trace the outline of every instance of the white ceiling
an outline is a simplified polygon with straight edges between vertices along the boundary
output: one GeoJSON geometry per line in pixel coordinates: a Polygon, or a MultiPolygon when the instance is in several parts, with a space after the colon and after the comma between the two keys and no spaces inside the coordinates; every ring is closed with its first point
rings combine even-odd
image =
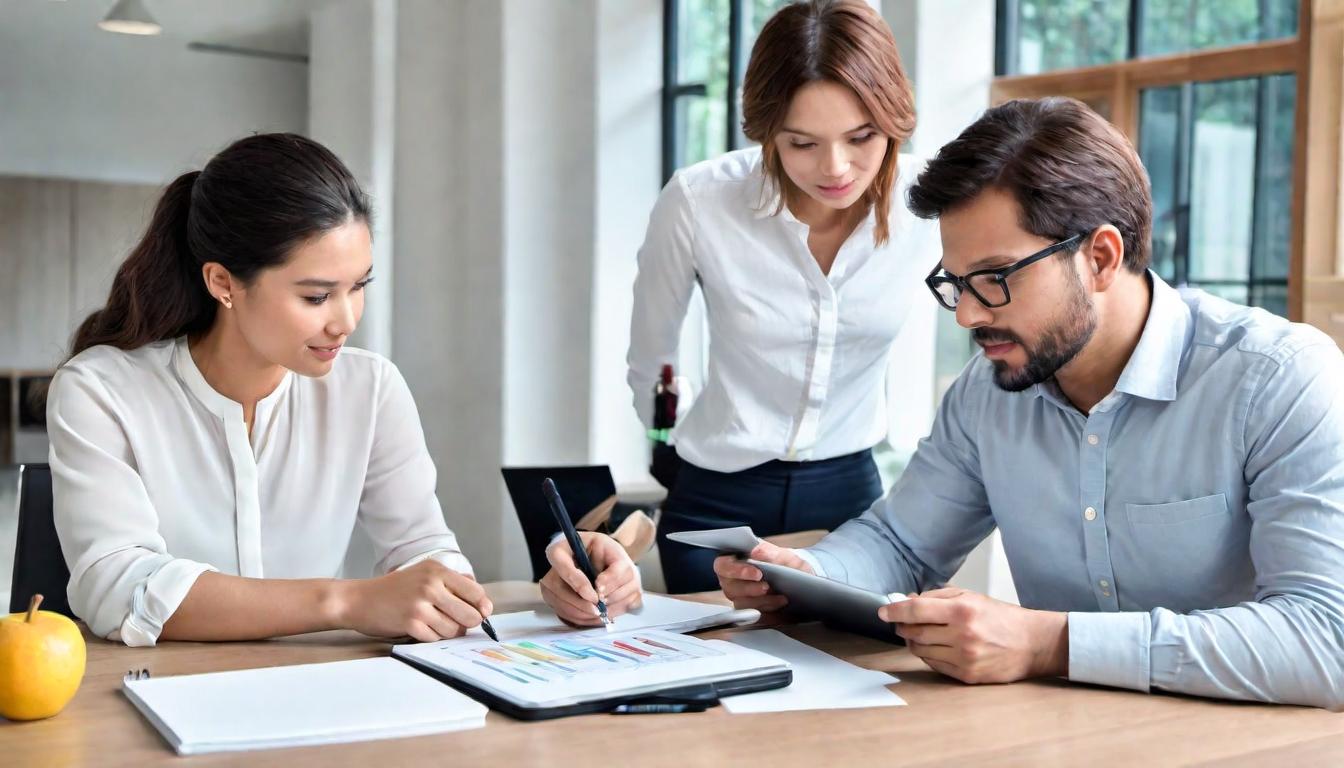
{"type": "MultiPolygon", "coordinates": [[[[299,54],[308,53],[308,19],[311,12],[336,0],[142,0],[163,28],[162,39],[183,44],[195,41],[299,54]]],[[[116,0],[0,0],[0,38],[14,35],[29,39],[42,39],[55,47],[80,46],[91,37],[113,35],[95,27],[116,0]]]]}

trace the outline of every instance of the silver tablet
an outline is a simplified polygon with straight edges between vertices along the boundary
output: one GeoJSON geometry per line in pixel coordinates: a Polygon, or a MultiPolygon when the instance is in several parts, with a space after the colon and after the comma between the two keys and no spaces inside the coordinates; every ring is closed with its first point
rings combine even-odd
{"type": "Polygon", "coordinates": [[[904,595],[897,593],[886,595],[866,590],[785,566],[747,559],[748,563],[761,570],[764,578],[772,590],[788,598],[788,609],[803,617],[820,620],[826,625],[889,642],[903,644],[903,640],[895,633],[893,624],[882,621],[877,614],[879,607],[906,599],[904,595]]]}
{"type": "Polygon", "coordinates": [[[876,612],[881,606],[907,599],[902,593],[884,595],[784,566],[757,561],[746,557],[761,540],[746,525],[729,528],[668,533],[667,537],[673,541],[735,555],[760,569],[766,581],[774,591],[787,597],[790,611],[802,617],[820,620],[827,625],[903,645],[903,640],[896,635],[892,625],[879,619],[876,612]]]}

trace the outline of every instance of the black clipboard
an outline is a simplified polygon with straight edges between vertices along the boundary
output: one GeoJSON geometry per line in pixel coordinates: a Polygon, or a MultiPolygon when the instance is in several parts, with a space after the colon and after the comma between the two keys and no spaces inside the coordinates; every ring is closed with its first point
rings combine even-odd
{"type": "Polygon", "coordinates": [[[415,659],[393,653],[393,657],[469,696],[494,710],[523,721],[537,721],[577,715],[609,712],[619,705],[641,703],[700,703],[730,696],[787,687],[792,681],[792,669],[771,670],[713,682],[673,686],[663,689],[632,694],[624,694],[572,704],[552,707],[525,707],[466,681],[448,674],[433,666],[415,659]]]}

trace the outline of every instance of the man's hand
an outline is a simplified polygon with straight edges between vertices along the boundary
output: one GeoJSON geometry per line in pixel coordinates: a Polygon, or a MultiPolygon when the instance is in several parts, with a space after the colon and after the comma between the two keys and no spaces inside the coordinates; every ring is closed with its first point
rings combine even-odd
{"type": "Polygon", "coordinates": [[[1003,683],[1034,677],[1067,675],[1068,669],[1067,614],[1027,609],[959,588],[943,588],[929,591],[879,609],[879,618],[896,624],[896,633],[905,639],[911,651],[936,671],[967,683],[1003,683]]]}
{"type": "MultiPolygon", "coordinates": [[[[787,603],[787,598],[777,593],[772,592],[759,569],[732,555],[722,555],[714,560],[714,569],[724,593],[732,602],[735,608],[742,609],[752,608],[764,611],[781,610],[787,603]]],[[[748,554],[751,559],[785,566],[813,574],[812,568],[792,549],[782,548],[768,542],[761,542],[748,554]]]]}

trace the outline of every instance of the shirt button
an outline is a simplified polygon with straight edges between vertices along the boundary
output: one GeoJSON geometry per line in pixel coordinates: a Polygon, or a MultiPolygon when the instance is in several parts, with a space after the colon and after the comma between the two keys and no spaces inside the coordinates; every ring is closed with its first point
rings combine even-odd
{"type": "Polygon", "coordinates": [[[1095,508],[1088,506],[1084,511],[1084,516],[1087,521],[1094,521],[1097,515],[1095,508]]]}
{"type": "Polygon", "coordinates": [[[1088,435],[1087,440],[1089,444],[1095,446],[1099,444],[1099,437],[1093,433],[1092,435],[1088,435]]]}
{"type": "Polygon", "coordinates": [[[1110,597],[1111,595],[1110,591],[1108,590],[1102,590],[1102,594],[1106,597],[1110,597]]]}
{"type": "Polygon", "coordinates": [[[1099,586],[1105,589],[1109,587],[1109,583],[1108,580],[1103,579],[1099,581],[1099,586]]]}

